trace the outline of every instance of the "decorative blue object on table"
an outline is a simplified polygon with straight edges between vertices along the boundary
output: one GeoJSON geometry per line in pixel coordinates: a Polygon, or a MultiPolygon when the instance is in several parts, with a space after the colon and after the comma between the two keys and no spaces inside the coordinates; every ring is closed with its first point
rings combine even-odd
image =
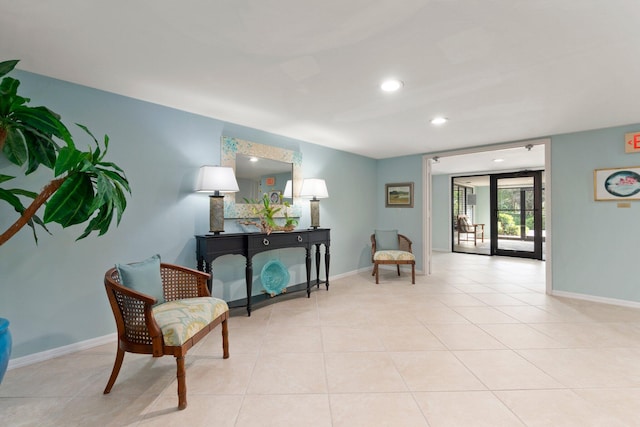
{"type": "Polygon", "coordinates": [[[263,266],[260,277],[262,284],[265,290],[272,296],[280,294],[286,287],[289,282],[290,278],[288,270],[284,264],[278,260],[270,260],[263,266]]]}
{"type": "Polygon", "coordinates": [[[12,345],[12,339],[11,334],[9,330],[9,326],[10,322],[6,319],[0,317],[0,384],[2,381],[5,373],[7,369],[11,353],[12,345]]]}

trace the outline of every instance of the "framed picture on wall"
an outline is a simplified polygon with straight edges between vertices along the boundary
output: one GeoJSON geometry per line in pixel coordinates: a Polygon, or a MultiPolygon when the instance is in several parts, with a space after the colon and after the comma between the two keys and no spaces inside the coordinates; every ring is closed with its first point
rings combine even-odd
{"type": "Polygon", "coordinates": [[[268,194],[269,199],[272,204],[279,204],[281,200],[281,192],[279,191],[270,191],[268,194]]]}
{"type": "Polygon", "coordinates": [[[393,183],[385,184],[385,207],[405,207],[412,208],[414,203],[414,182],[408,182],[406,183],[393,183]]]}
{"type": "Polygon", "coordinates": [[[600,201],[640,200],[640,166],[634,167],[598,169],[594,170],[594,200],[600,201]]]}

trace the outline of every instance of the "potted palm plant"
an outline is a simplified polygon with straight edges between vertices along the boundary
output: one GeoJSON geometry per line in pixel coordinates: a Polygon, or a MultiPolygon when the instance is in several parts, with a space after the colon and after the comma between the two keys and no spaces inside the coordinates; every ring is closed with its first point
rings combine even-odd
{"type": "MultiPolygon", "coordinates": [[[[52,170],[53,177],[39,193],[27,189],[9,187],[10,182],[17,177],[0,173],[0,201],[5,202],[17,213],[16,221],[0,234],[0,246],[4,244],[27,224],[32,230],[34,238],[37,244],[36,228],[40,227],[51,235],[45,224],[57,223],[64,227],[89,222],[78,240],[86,237],[94,231],[101,235],[106,233],[115,215],[118,224],[127,205],[126,194],[131,192],[128,181],[123,170],[115,164],[105,160],[110,139],[105,135],[102,144],[96,139],[87,127],[77,124],[92,140],[94,147],[84,151],[77,148],[71,134],[58,115],[47,107],[29,105],[30,100],[18,94],[19,80],[6,76],[17,66],[18,60],[0,61],[0,153],[11,163],[22,168],[17,170],[26,175],[33,173],[41,166],[52,170]],[[44,213],[42,218],[38,213],[44,205],[44,213]],[[30,202],[26,207],[25,200],[30,202]]],[[[0,318],[0,383],[10,355],[11,339],[8,331],[9,321],[0,318]]]]}
{"type": "Polygon", "coordinates": [[[282,197],[280,197],[281,205],[273,205],[268,195],[264,194],[262,199],[253,200],[244,198],[244,201],[249,204],[252,213],[258,221],[242,221],[239,223],[246,225],[255,225],[262,233],[269,234],[274,231],[293,231],[298,223],[297,218],[289,217],[286,209],[291,205],[287,202],[282,202],[282,197]],[[284,214],[285,224],[281,225],[276,222],[276,215],[284,208],[284,214]]]}

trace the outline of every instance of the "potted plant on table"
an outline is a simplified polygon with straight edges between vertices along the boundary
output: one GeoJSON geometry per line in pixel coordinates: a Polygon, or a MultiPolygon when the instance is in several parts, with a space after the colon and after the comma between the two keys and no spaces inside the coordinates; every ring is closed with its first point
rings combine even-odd
{"type": "Polygon", "coordinates": [[[244,201],[250,205],[251,212],[258,221],[239,221],[244,225],[254,225],[263,233],[268,235],[275,231],[293,231],[298,223],[298,219],[288,216],[287,208],[290,207],[290,203],[284,202],[280,205],[273,205],[268,195],[264,194],[262,199],[244,199],[244,201]],[[284,217],[285,219],[285,225],[279,225],[276,221],[276,215],[285,207],[284,217]]]}
{"type": "MultiPolygon", "coordinates": [[[[22,168],[19,172],[29,176],[41,166],[52,169],[53,177],[39,193],[28,189],[7,187],[7,183],[17,177],[0,173],[0,200],[8,203],[18,216],[15,222],[0,234],[0,246],[4,244],[26,225],[30,227],[37,244],[36,225],[51,234],[45,225],[54,221],[64,227],[89,222],[77,240],[84,238],[95,230],[99,236],[107,232],[114,216],[119,224],[127,203],[125,193],[131,193],[128,181],[123,170],[115,164],[104,160],[108,150],[109,139],[106,135],[101,145],[86,126],[77,124],[93,141],[95,147],[83,151],[77,148],[71,134],[58,115],[47,107],[28,105],[31,100],[18,94],[19,80],[5,76],[15,68],[19,60],[0,61],[0,153],[11,163],[22,168]],[[44,206],[44,214],[41,219],[37,212],[44,206]],[[27,207],[22,203],[25,199],[31,202],[27,207]]],[[[0,383],[5,372],[10,354],[11,339],[8,329],[8,320],[0,318],[0,332],[4,337],[0,342],[0,383]]]]}

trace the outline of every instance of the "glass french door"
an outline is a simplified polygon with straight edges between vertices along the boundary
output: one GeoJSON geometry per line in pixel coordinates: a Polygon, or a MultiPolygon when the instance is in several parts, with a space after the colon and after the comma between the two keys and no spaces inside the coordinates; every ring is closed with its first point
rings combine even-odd
{"type": "Polygon", "coordinates": [[[491,254],[529,258],[542,260],[544,239],[543,214],[544,206],[542,176],[542,171],[524,171],[515,173],[495,174],[490,176],[491,232],[491,254]]]}

